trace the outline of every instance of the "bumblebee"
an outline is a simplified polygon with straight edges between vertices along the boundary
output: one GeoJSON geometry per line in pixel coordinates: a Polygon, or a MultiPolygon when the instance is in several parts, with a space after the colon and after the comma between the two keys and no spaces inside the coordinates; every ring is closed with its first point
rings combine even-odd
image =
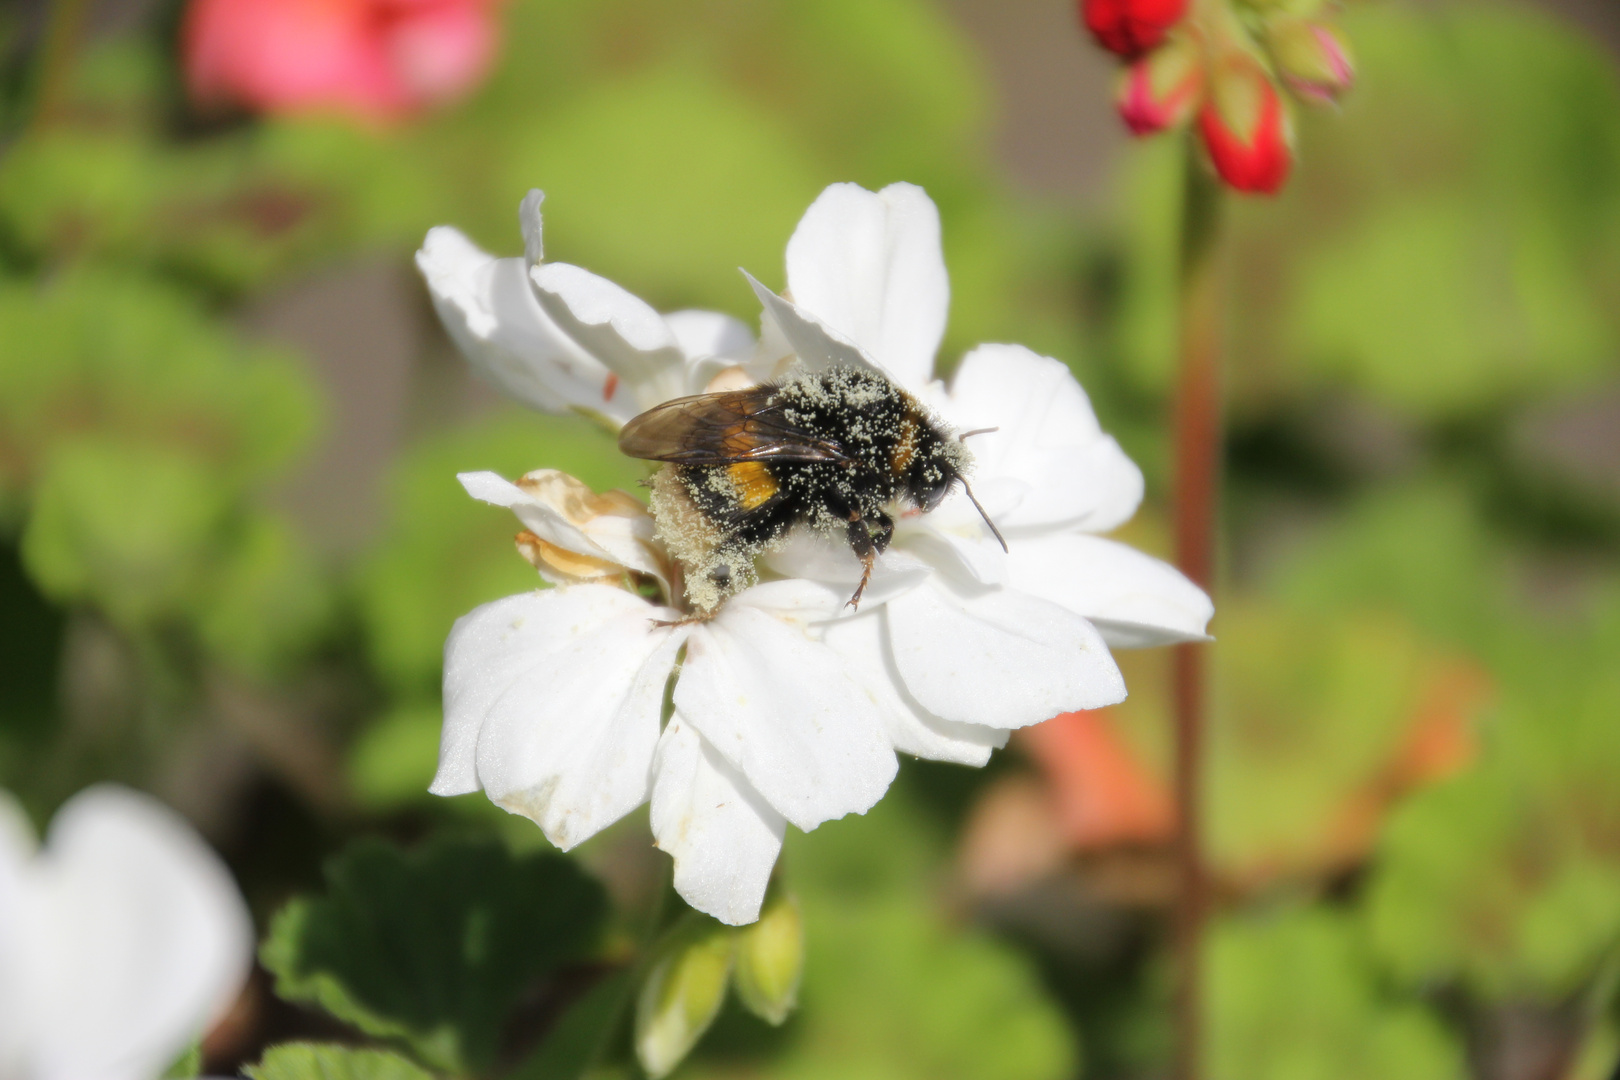
{"type": "MultiPolygon", "coordinates": [[[[972,460],[960,437],[950,432],[910,395],[878,372],[850,367],[835,367],[745,389],[685,397],[666,402],[632,419],[619,434],[619,448],[628,456],[667,463],[653,478],[651,503],[659,534],[684,569],[686,596],[701,617],[711,614],[726,598],[756,583],[755,558],[780,544],[797,525],[846,542],[864,570],[849,606],[857,608],[877,558],[891,542],[896,511],[932,511],[958,481],[972,500],[965,477],[972,460]]],[[[986,514],[984,519],[1005,549],[1005,542],[986,514]]]]}

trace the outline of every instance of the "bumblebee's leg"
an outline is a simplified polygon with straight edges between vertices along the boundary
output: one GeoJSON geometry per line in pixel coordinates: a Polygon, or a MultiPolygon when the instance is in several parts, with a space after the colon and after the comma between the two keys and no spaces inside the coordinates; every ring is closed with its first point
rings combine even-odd
{"type": "Polygon", "coordinates": [[[851,519],[846,531],[846,538],[852,550],[862,563],[863,571],[859,585],[846,606],[857,608],[872,573],[876,556],[884,550],[892,537],[894,526],[892,520],[880,513],[870,520],[861,518],[857,513],[851,512],[851,519]]]}
{"type": "Polygon", "coordinates": [[[895,527],[894,522],[886,513],[878,511],[866,520],[877,553],[881,554],[886,550],[892,539],[895,527]]]}

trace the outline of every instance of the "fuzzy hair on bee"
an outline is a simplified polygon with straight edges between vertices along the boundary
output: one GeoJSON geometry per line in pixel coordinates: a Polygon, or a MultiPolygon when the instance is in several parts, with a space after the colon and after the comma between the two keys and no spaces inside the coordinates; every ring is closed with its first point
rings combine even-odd
{"type": "MultiPolygon", "coordinates": [[[[756,558],[781,544],[795,527],[804,526],[847,544],[864,569],[860,583],[849,603],[857,607],[876,560],[893,538],[895,512],[933,510],[958,481],[966,489],[972,457],[961,440],[908,393],[878,372],[852,367],[832,367],[745,389],[678,398],[633,418],[619,434],[619,448],[629,456],[666,463],[653,478],[651,503],[659,534],[684,569],[686,597],[700,617],[712,614],[725,599],[757,582],[756,558]]],[[[998,541],[1001,533],[984,517],[998,541]]]]}

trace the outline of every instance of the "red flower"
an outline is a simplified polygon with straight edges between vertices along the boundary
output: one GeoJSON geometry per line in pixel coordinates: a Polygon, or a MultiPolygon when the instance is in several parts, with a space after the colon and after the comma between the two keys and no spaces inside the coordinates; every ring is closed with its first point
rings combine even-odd
{"type": "Polygon", "coordinates": [[[1134,135],[1143,136],[1181,125],[1189,119],[1197,109],[1203,92],[1203,72],[1199,49],[1185,38],[1173,38],[1166,44],[1134,62],[1125,69],[1116,98],[1116,105],[1121,117],[1134,135]]]}
{"type": "Polygon", "coordinates": [[[397,119],[427,105],[452,99],[471,90],[485,75],[495,54],[494,0],[193,0],[186,14],[181,40],[187,84],[195,100],[207,103],[229,102],[269,112],[332,110],[374,121],[397,119]]]}
{"type": "Polygon", "coordinates": [[[1211,82],[1210,95],[1199,115],[1200,132],[1212,162],[1220,177],[1234,189],[1248,193],[1275,194],[1286,180],[1292,164],[1291,125],[1279,93],[1263,69],[1249,57],[1241,56],[1225,62],[1211,82]]]}
{"type": "Polygon", "coordinates": [[[1103,48],[1131,59],[1150,50],[1162,41],[1170,27],[1182,19],[1188,0],[1081,0],[1080,7],[1082,21],[1103,48]]]}

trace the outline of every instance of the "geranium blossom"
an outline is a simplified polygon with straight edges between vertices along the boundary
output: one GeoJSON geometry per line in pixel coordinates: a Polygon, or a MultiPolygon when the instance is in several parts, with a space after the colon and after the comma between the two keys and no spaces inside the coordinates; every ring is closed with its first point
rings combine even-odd
{"type": "Polygon", "coordinates": [[[518,544],[554,588],[496,600],[458,621],[446,646],[445,720],[439,770],[430,790],[446,796],[483,789],[496,804],[535,820],[557,847],[569,849],[651,798],[654,837],[676,860],[676,887],[692,905],[734,925],[755,920],[788,821],[803,829],[874,805],[897,771],[894,750],[878,724],[870,692],[820,640],[820,626],[835,617],[845,597],[809,581],[785,580],[762,584],[733,597],[712,621],[686,622],[669,600],[678,571],[663,553],[647,511],[629,497],[597,497],[572,478],[543,469],[513,485],[490,473],[463,474],[462,481],[474,497],[513,509],[525,527],[518,544]],[[660,733],[665,688],[682,645],[687,650],[674,691],[674,716],[660,733]],[[651,599],[623,584],[631,576],[651,585],[651,599]]]}
{"type": "Polygon", "coordinates": [[[982,765],[1011,729],[1122,700],[1126,689],[1108,648],[1200,639],[1212,609],[1206,596],[1171,567],[1097,535],[1129,519],[1142,495],[1141,474],[1100,426],[1067,367],[1017,346],[986,345],[968,354],[949,389],[931,378],[949,299],[936,210],[919,188],[898,184],[878,193],[838,184],[812,205],[787,247],[789,300],[753,282],[764,309],[760,343],[745,360],[735,331],[730,349],[682,346],[668,322],[625,291],[578,268],[540,262],[538,196],[525,200],[526,258],[494,261],[449,231],[435,229],[419,258],[442,316],[475,365],[541,408],[586,408],[620,420],[670,397],[714,387],[714,377],[746,381],[847,365],[883,372],[972,439],[974,492],[1006,537],[1005,551],[960,490],[930,513],[901,516],[857,614],[845,605],[862,571],[850,549],[805,530],[768,556],[766,581],[731,598],[710,621],[684,620],[679,576],[644,509],[628,496],[597,496],[559,474],[540,471],[516,486],[487,473],[461,478],[474,496],[513,509],[526,526],[518,544],[555,589],[496,601],[457,622],[446,648],[446,721],[436,793],[484,790],[499,804],[535,819],[559,847],[579,843],[650,796],[656,841],[676,858],[676,887],[691,904],[731,923],[755,919],[786,821],[804,829],[874,804],[895,774],[895,752],[982,765]],[[660,732],[662,695],[683,645],[671,716],[660,732]]]}
{"type": "Polygon", "coordinates": [[[76,795],[57,813],[42,849],[36,851],[31,826],[9,795],[0,791],[0,1076],[12,1080],[154,1080],[231,1004],[249,970],[254,935],[248,912],[225,866],[185,823],[155,800],[124,789],[101,785],[76,795]]]}
{"type": "Polygon", "coordinates": [[[497,42],[493,0],[193,0],[187,10],[181,42],[189,90],[201,102],[227,101],[272,112],[334,110],[372,121],[394,120],[424,106],[457,98],[477,85],[491,66],[497,42]]]}
{"type": "Polygon", "coordinates": [[[530,191],[518,210],[526,248],[522,257],[496,258],[479,249],[460,231],[445,225],[430,230],[416,258],[444,327],[478,373],[520,401],[546,412],[580,411],[620,423],[669,398],[701,392],[721,369],[747,361],[754,353],[754,336],[739,321],[717,313],[690,310],[665,316],[614,283],[569,264],[543,262],[541,191],[530,191]]]}

